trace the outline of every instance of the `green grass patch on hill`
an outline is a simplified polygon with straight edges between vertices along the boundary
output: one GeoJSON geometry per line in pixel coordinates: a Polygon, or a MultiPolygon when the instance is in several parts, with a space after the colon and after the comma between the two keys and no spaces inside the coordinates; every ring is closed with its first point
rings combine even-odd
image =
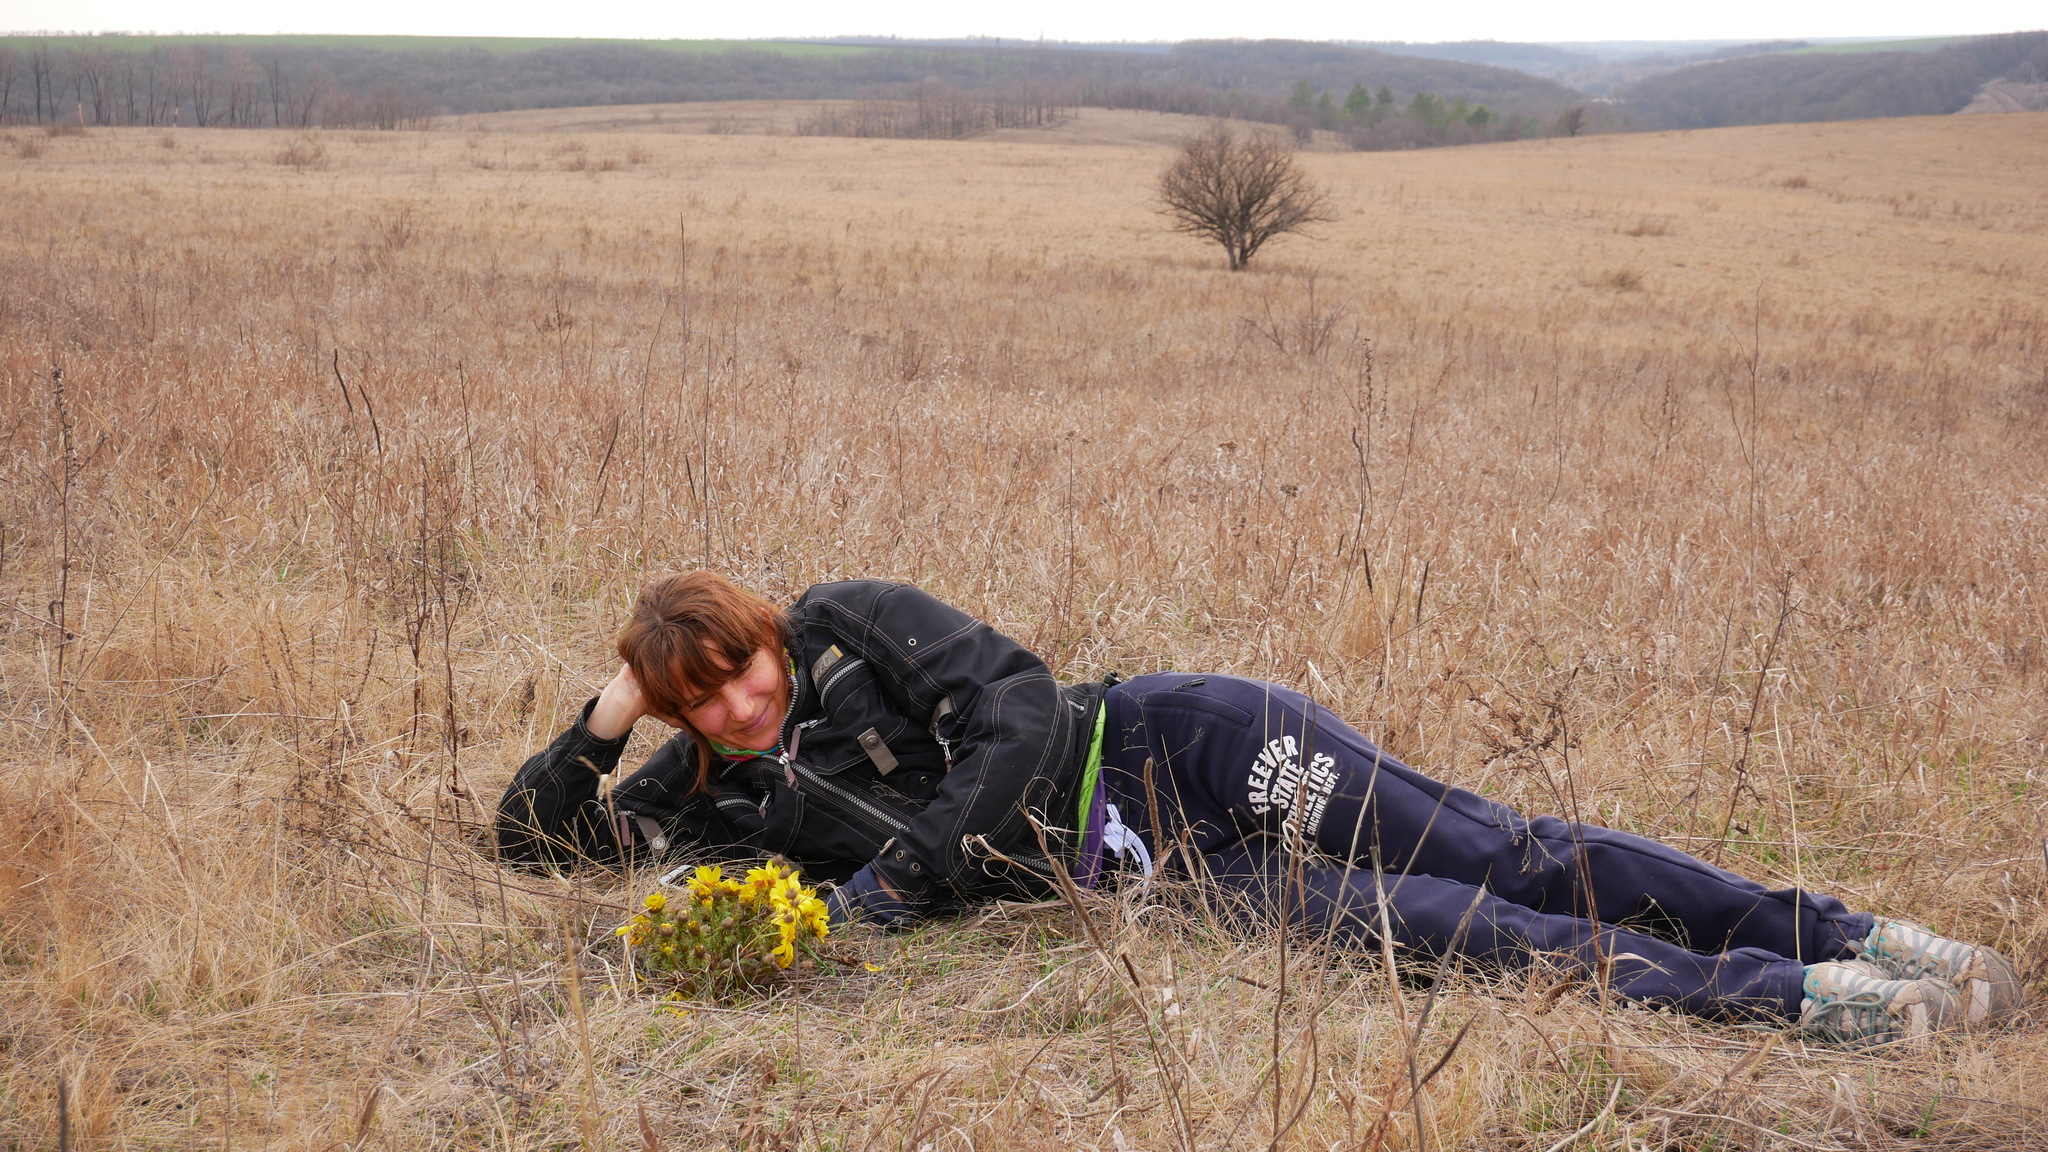
{"type": "Polygon", "coordinates": [[[515,54],[553,47],[608,45],[628,45],[682,53],[716,53],[737,50],[751,50],[795,56],[845,56],[872,52],[869,46],[801,43],[761,40],[638,40],[634,39],[360,35],[154,35],[104,34],[83,36],[0,36],[0,46],[24,52],[39,44],[62,50],[89,50],[95,48],[130,51],[205,43],[254,50],[283,47],[304,48],[354,48],[387,51],[450,51],[476,48],[495,54],[515,54]]]}

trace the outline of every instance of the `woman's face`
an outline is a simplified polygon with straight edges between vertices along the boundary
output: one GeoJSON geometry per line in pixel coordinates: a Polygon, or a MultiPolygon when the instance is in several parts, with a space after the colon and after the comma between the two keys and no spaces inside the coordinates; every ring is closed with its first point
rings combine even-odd
{"type": "Polygon", "coordinates": [[[763,751],[774,748],[788,709],[788,685],[782,652],[765,648],[757,651],[745,669],[714,692],[708,693],[683,714],[692,727],[708,739],[733,748],[763,751]]]}

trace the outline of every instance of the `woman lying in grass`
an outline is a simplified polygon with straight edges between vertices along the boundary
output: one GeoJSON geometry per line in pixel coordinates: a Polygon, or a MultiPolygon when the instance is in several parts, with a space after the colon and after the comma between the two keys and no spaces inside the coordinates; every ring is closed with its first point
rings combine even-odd
{"type": "Polygon", "coordinates": [[[838,884],[828,898],[831,921],[898,925],[1001,898],[1043,898],[1052,891],[1055,861],[1088,887],[1112,867],[1152,873],[1155,853],[1229,902],[1363,947],[1384,931],[1409,954],[1463,956],[1513,971],[1543,958],[1604,977],[1618,995],[1721,1020],[1783,1021],[1824,1040],[1853,1045],[1919,1040],[1939,1030],[1994,1022],[2018,1009],[2023,995],[2011,966],[1994,951],[1848,908],[1824,893],[1768,889],[1649,839],[1550,817],[1532,818],[1414,771],[1296,691],[1234,676],[1168,673],[1059,686],[1041,660],[1001,633],[910,586],[863,579],[813,586],[786,612],[709,572],[665,576],[646,588],[616,643],[625,665],[568,730],[521,768],[499,806],[498,839],[508,858],[536,864],[783,856],[838,884]],[[603,798],[598,778],[614,770],[634,723],[650,715],[682,732],[603,798]]]}

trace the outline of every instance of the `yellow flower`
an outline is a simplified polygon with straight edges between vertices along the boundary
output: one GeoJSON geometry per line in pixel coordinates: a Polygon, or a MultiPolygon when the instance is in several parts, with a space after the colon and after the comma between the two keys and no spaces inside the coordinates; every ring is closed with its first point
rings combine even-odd
{"type": "Polygon", "coordinates": [[[758,964],[765,960],[769,973],[811,963],[800,955],[799,943],[825,936],[829,925],[825,904],[795,869],[774,860],[729,875],[721,865],[703,865],[675,892],[657,892],[644,899],[645,908],[618,931],[641,958],[640,974],[646,982],[717,1000],[762,984],[766,978],[758,964]]]}
{"type": "Polygon", "coordinates": [[[739,894],[743,901],[754,902],[770,898],[781,888],[782,874],[778,866],[770,863],[750,870],[746,873],[744,888],[739,894]]]}
{"type": "Polygon", "coordinates": [[[687,884],[690,890],[701,899],[709,899],[715,896],[725,883],[722,866],[716,865],[705,865],[696,868],[687,884]]]}

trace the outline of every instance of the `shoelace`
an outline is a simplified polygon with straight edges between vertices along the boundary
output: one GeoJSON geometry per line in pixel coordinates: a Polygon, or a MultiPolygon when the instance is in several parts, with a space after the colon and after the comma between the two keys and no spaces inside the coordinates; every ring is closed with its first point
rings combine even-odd
{"type": "Polygon", "coordinates": [[[1866,946],[1871,955],[1896,965],[1911,978],[1920,978],[1939,972],[1964,970],[1974,949],[1958,941],[1944,939],[1902,923],[1885,922],[1871,934],[1866,946]]]}
{"type": "Polygon", "coordinates": [[[1889,995],[1878,984],[1893,983],[1857,975],[1846,978],[1853,981],[1847,991],[1828,993],[1813,997],[1814,1005],[1808,1027],[1846,1038],[1889,1038],[1905,1034],[1905,1024],[1888,1010],[1896,992],[1889,995]]]}
{"type": "Polygon", "coordinates": [[[1903,1034],[1905,1030],[1881,1005],[1852,1004],[1847,1002],[1821,1004],[1807,1027],[1811,1030],[1843,1039],[1890,1039],[1903,1034]]]}

